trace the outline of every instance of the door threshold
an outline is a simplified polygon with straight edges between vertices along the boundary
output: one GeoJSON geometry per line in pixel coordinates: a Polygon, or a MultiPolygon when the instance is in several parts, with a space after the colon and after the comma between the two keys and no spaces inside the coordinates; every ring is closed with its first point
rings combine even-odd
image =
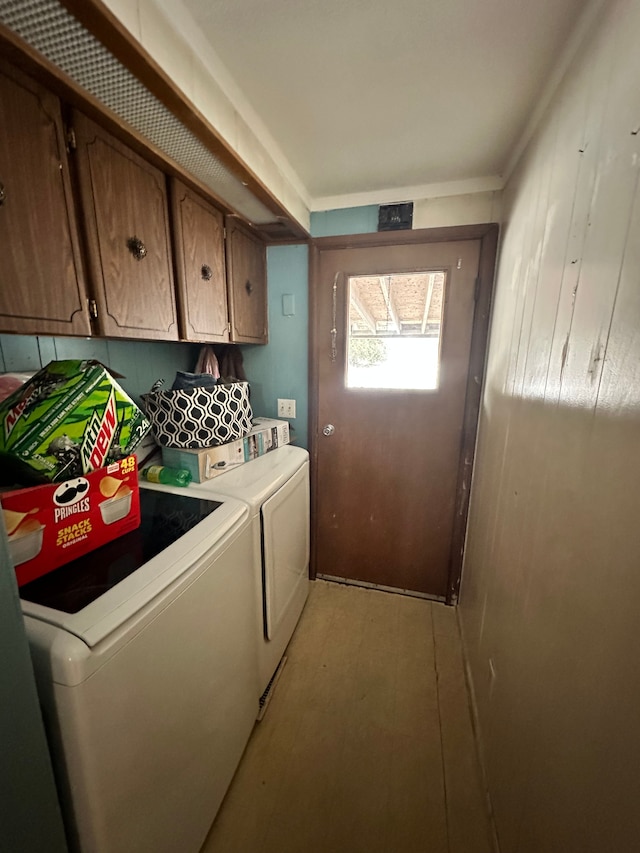
{"type": "Polygon", "coordinates": [[[362,581],[323,574],[317,574],[316,579],[369,589],[423,599],[445,603],[446,601],[445,596],[438,596],[420,592],[362,581]]]}

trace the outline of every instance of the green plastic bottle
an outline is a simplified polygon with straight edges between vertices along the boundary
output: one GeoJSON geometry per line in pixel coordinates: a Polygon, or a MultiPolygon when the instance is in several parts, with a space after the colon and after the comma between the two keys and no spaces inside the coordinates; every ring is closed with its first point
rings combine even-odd
{"type": "Polygon", "coordinates": [[[185,469],[179,469],[158,465],[153,465],[143,469],[142,474],[143,478],[150,482],[184,487],[188,486],[192,479],[191,473],[185,469]]]}

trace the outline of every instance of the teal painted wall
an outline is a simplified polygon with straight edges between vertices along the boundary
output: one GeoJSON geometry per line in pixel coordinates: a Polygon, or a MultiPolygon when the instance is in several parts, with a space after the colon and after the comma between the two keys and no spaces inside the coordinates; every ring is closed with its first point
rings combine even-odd
{"type": "MultiPolygon", "coordinates": [[[[295,432],[296,443],[308,449],[308,290],[309,284],[308,249],[306,245],[268,247],[267,253],[269,343],[265,346],[242,346],[244,367],[251,386],[252,406],[257,416],[277,417],[277,398],[295,398],[297,417],[289,422],[295,432]],[[295,302],[295,315],[283,314],[283,298],[290,294],[295,302]]],[[[311,213],[311,233],[314,237],[377,232],[378,205],[311,213]]]]}
{"type": "Polygon", "coordinates": [[[254,414],[258,416],[277,417],[277,398],[296,399],[296,419],[289,421],[299,446],[308,447],[308,247],[304,245],[268,247],[267,254],[269,343],[265,346],[242,346],[244,366],[251,388],[251,398],[254,414]],[[294,303],[294,314],[284,314],[290,308],[285,305],[292,299],[294,303]]]}
{"type": "Polygon", "coordinates": [[[378,225],[378,204],[358,207],[318,212],[311,213],[310,233],[312,237],[317,237],[376,232],[378,225]]]}
{"type": "Polygon", "coordinates": [[[67,849],[50,760],[20,608],[14,571],[10,561],[3,527],[0,523],[0,646],[2,657],[0,669],[0,735],[1,739],[0,804],[0,849],[25,853],[64,853],[67,849]]]}
{"type": "Polygon", "coordinates": [[[173,342],[152,342],[108,340],[95,338],[40,337],[12,335],[0,335],[0,372],[23,372],[34,371],[54,360],[79,358],[96,359],[125,378],[117,380],[127,392],[137,401],[142,393],[146,392],[157,379],[164,378],[170,387],[177,370],[193,371],[199,350],[197,345],[173,342]]]}
{"type": "MultiPolygon", "coordinates": [[[[265,346],[245,345],[242,349],[245,369],[251,388],[253,411],[258,416],[277,417],[277,398],[296,399],[296,419],[290,421],[297,443],[308,448],[308,246],[302,245],[269,247],[267,252],[269,344],[265,346]],[[283,299],[286,295],[293,297],[295,314],[284,314],[283,299]]],[[[52,360],[70,358],[95,358],[125,377],[118,381],[136,401],[158,379],[163,377],[170,386],[177,370],[193,371],[200,347],[195,344],[76,338],[0,335],[0,371],[35,371],[52,360]]],[[[311,213],[311,233],[314,237],[377,232],[378,205],[311,213]]]]}
{"type": "MultiPolygon", "coordinates": [[[[242,346],[245,370],[250,383],[254,415],[277,418],[277,398],[296,399],[297,418],[290,422],[297,444],[308,448],[308,247],[303,245],[269,247],[267,252],[269,344],[265,346],[242,346]],[[286,295],[293,297],[295,314],[284,314],[283,299],[286,295]]],[[[35,371],[54,359],[77,358],[95,358],[125,377],[118,381],[136,401],[157,379],[162,378],[170,385],[177,370],[193,371],[200,346],[185,343],[108,340],[95,338],[65,338],[0,335],[0,371],[35,371]]],[[[311,213],[311,233],[314,237],[377,232],[378,205],[311,213]]]]}

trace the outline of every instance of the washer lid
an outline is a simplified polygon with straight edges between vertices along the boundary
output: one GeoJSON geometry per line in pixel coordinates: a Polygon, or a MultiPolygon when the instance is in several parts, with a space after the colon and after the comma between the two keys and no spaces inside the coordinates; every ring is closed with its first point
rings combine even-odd
{"type": "Polygon", "coordinates": [[[21,588],[22,608],[24,614],[64,629],[92,647],[123,627],[132,628],[137,618],[157,600],[173,595],[173,587],[180,587],[205,569],[249,518],[248,507],[232,498],[218,503],[211,494],[207,500],[185,494],[176,495],[167,490],[141,490],[142,523],[138,529],[21,588]],[[186,516],[191,516],[192,523],[185,533],[178,528],[186,516]],[[175,535],[167,545],[166,532],[173,526],[175,535]],[[46,592],[38,593],[43,585],[46,592]]]}

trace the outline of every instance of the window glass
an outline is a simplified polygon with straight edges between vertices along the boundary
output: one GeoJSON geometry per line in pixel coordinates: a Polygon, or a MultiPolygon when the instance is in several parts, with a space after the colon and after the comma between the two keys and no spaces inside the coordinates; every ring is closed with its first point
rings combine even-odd
{"type": "Polygon", "coordinates": [[[446,272],[440,270],[375,276],[349,276],[348,332],[348,352],[346,384],[348,388],[357,388],[435,390],[439,386],[440,343],[446,272]]]}

